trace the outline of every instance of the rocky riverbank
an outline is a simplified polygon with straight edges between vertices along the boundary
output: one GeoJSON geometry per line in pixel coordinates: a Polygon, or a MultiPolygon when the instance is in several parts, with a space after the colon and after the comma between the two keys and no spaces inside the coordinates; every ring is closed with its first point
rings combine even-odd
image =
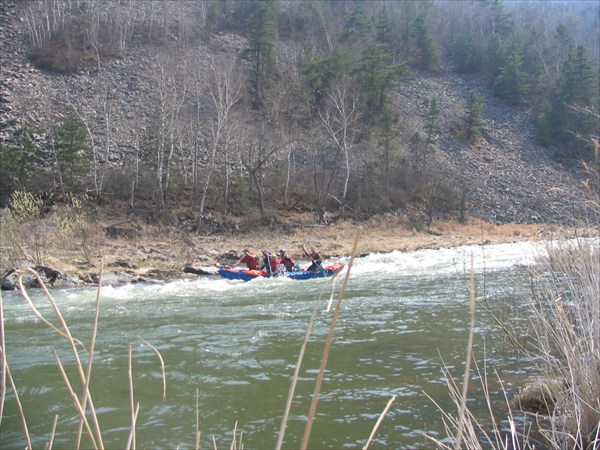
{"type": "MultiPolygon", "coordinates": [[[[203,235],[170,232],[165,233],[155,229],[143,229],[131,237],[106,239],[95,249],[92,260],[87,262],[81,261],[81,256],[74,253],[49,252],[44,265],[32,266],[49,286],[61,287],[84,284],[97,285],[102,266],[102,285],[113,285],[137,282],[159,281],[197,277],[201,274],[216,274],[217,267],[235,264],[245,247],[259,254],[262,249],[273,252],[283,248],[295,259],[303,261],[302,245],[315,246],[325,259],[334,259],[351,255],[355,239],[357,239],[357,255],[426,249],[448,248],[466,245],[489,245],[501,243],[561,239],[565,239],[584,234],[584,230],[553,226],[529,225],[495,225],[476,220],[463,224],[455,222],[435,222],[428,230],[418,231],[407,227],[397,216],[388,215],[377,217],[363,223],[344,221],[324,226],[298,223],[294,226],[278,227],[265,227],[241,233],[226,233],[203,235]]],[[[2,289],[15,289],[17,276],[13,271],[5,271],[2,282],[2,289]]],[[[35,278],[29,274],[24,279],[27,286],[37,286],[35,278]]]]}

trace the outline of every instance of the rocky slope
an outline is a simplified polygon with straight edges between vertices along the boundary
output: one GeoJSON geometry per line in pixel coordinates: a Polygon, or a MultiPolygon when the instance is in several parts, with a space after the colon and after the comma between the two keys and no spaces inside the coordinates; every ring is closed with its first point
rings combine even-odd
{"type": "MultiPolygon", "coordinates": [[[[481,82],[449,73],[438,76],[416,75],[411,82],[400,89],[397,100],[402,116],[400,121],[405,147],[415,131],[422,131],[428,100],[435,97],[441,109],[441,124],[444,130],[435,159],[441,177],[460,182],[467,193],[468,214],[496,223],[548,223],[572,225],[585,218],[582,202],[588,194],[582,186],[582,174],[576,169],[568,169],[555,162],[548,151],[536,144],[534,128],[525,111],[519,111],[501,104],[481,82]],[[468,92],[475,88],[484,98],[484,120],[483,135],[477,145],[471,146],[453,138],[452,132],[460,124],[468,92]]],[[[10,143],[19,124],[29,120],[42,125],[55,106],[66,100],[73,103],[85,115],[91,117],[104,107],[105,97],[98,95],[100,84],[110,85],[111,107],[111,124],[106,124],[103,114],[96,114],[96,145],[102,147],[109,134],[113,146],[125,152],[135,147],[138,137],[131,132],[133,124],[142,121],[151,107],[148,101],[151,86],[148,81],[148,73],[156,49],[140,47],[130,49],[125,57],[104,62],[101,68],[91,67],[69,76],[44,73],[34,67],[27,61],[23,21],[19,12],[20,4],[14,0],[4,0],[0,5],[0,143],[10,143]]],[[[234,36],[217,36],[209,45],[193,49],[195,60],[207,62],[214,53],[227,52],[233,55],[243,47],[241,38],[234,36]]]]}
{"type": "MultiPolygon", "coordinates": [[[[482,135],[477,144],[472,146],[456,140],[448,133],[442,137],[438,157],[441,162],[442,171],[449,176],[458,174],[468,191],[470,214],[493,223],[548,223],[573,224],[585,217],[583,203],[590,193],[584,187],[582,181],[584,175],[578,167],[568,168],[556,162],[549,150],[537,145],[534,126],[526,112],[511,108],[501,103],[480,81],[445,73],[444,77],[419,77],[402,90],[402,99],[409,107],[426,99],[436,97],[441,108],[441,118],[445,130],[455,129],[464,115],[465,100],[470,90],[475,89],[484,97],[483,124],[482,135]]],[[[413,109],[413,114],[418,114],[418,109],[413,109]]]]}

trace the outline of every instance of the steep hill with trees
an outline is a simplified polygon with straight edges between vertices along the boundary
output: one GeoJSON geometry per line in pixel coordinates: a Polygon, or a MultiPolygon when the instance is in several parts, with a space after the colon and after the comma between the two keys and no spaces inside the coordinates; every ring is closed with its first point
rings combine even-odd
{"type": "Polygon", "coordinates": [[[84,193],[102,203],[118,204],[123,217],[169,218],[190,231],[259,215],[268,224],[285,211],[313,211],[320,222],[339,215],[363,218],[379,213],[410,214],[417,228],[438,217],[462,218],[471,215],[493,222],[573,224],[586,219],[584,202],[588,195],[582,161],[594,164],[593,138],[598,136],[598,5],[594,2],[521,2],[505,5],[499,1],[414,2],[316,1],[117,2],[96,0],[45,0],[22,2],[7,0],[0,5],[0,204],[6,205],[13,191],[24,190],[61,198],[84,193]]]}

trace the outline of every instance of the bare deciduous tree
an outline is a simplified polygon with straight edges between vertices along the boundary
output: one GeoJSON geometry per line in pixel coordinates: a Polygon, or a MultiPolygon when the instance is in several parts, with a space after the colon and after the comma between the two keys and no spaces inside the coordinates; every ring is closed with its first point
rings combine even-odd
{"type": "Polygon", "coordinates": [[[335,145],[341,152],[344,158],[345,176],[342,197],[342,208],[344,208],[350,176],[350,154],[355,144],[357,131],[354,127],[362,114],[358,92],[352,88],[348,80],[344,80],[334,86],[328,91],[325,106],[319,111],[319,115],[327,133],[335,145]]]}
{"type": "Polygon", "coordinates": [[[186,67],[178,67],[178,63],[168,56],[160,55],[153,66],[153,75],[157,100],[156,117],[158,129],[153,131],[156,133],[155,140],[156,186],[158,190],[158,203],[161,208],[165,207],[171,179],[171,165],[177,142],[176,131],[176,125],[185,100],[188,84],[186,67]]]}
{"type": "Polygon", "coordinates": [[[208,88],[213,110],[209,127],[210,135],[210,145],[207,168],[201,194],[198,215],[198,226],[202,222],[205,212],[206,199],[212,176],[217,164],[217,158],[219,150],[226,152],[227,148],[229,126],[232,116],[232,107],[240,100],[242,93],[242,78],[240,73],[237,69],[236,63],[230,58],[221,57],[212,63],[208,88]]]}

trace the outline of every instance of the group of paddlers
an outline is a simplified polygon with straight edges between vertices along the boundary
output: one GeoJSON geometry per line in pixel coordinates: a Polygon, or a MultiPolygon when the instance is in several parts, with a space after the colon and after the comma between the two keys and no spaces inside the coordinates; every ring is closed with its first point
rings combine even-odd
{"type": "MultiPolygon", "coordinates": [[[[286,250],[281,249],[276,253],[270,253],[264,249],[262,252],[263,258],[261,262],[260,257],[251,253],[248,249],[244,249],[242,258],[238,262],[238,264],[245,264],[249,270],[265,270],[270,274],[277,274],[288,271],[300,270],[292,257],[287,254],[286,250]]],[[[309,253],[303,245],[302,247],[303,253],[311,259],[311,266],[303,270],[312,271],[318,271],[322,270],[322,259],[315,247],[311,247],[309,253]]]]}

